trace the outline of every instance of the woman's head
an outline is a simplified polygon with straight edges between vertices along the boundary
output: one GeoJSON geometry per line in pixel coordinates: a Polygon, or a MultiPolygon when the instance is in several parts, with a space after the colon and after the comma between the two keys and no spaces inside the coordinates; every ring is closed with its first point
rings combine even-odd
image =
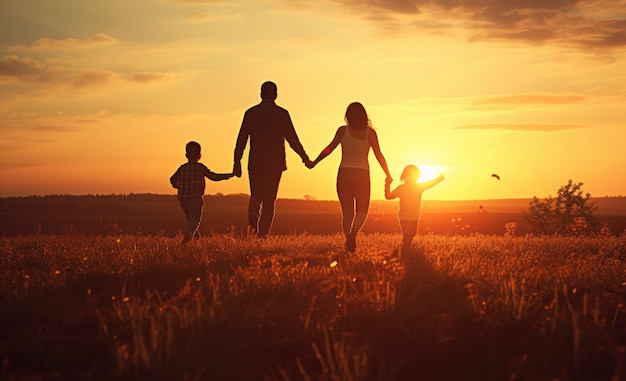
{"type": "Polygon", "coordinates": [[[406,183],[416,182],[417,180],[420,176],[420,171],[418,167],[414,165],[407,165],[404,169],[401,175],[401,180],[406,183]]]}
{"type": "Polygon", "coordinates": [[[371,123],[369,119],[366,111],[364,107],[360,102],[354,102],[348,105],[345,115],[345,120],[348,125],[354,128],[359,129],[363,129],[371,127],[371,123]]]}

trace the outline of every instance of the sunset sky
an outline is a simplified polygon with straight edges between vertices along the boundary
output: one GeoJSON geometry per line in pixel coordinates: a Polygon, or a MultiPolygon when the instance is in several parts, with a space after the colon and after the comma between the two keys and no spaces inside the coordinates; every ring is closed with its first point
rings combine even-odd
{"type": "MultiPolygon", "coordinates": [[[[244,111],[259,102],[260,83],[270,79],[278,84],[278,104],[288,109],[304,147],[312,159],[331,141],[350,101],[365,104],[397,185],[403,166],[415,163],[427,173],[444,173],[446,180],[425,193],[425,199],[458,200],[547,197],[570,180],[584,183],[583,190],[596,197],[626,194],[626,1],[533,0],[517,1],[481,0],[236,0],[119,0],[97,1],[65,0],[0,1],[0,197],[55,194],[107,194],[146,193],[175,194],[167,179],[185,159],[183,146],[192,139],[203,145],[202,162],[216,173],[230,172],[235,142],[244,111]]],[[[288,149],[288,170],[284,173],[278,197],[336,199],[335,185],[340,149],[312,170],[305,168],[296,154],[288,149]]],[[[224,182],[207,182],[207,193],[249,193],[247,174],[224,182]]],[[[383,199],[384,175],[371,154],[372,199],[383,199]]]]}

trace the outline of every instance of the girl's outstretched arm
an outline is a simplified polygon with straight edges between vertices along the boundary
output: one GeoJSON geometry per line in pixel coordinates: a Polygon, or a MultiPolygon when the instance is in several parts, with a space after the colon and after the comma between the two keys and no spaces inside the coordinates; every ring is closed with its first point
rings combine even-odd
{"type": "Polygon", "coordinates": [[[438,177],[418,184],[425,190],[430,188],[436,185],[442,181],[444,180],[444,178],[443,174],[440,174],[438,177]]]}
{"type": "Polygon", "coordinates": [[[386,182],[392,183],[392,178],[389,171],[386,160],[380,149],[379,142],[375,130],[370,129],[368,137],[369,141],[374,153],[376,158],[387,177],[386,182]]]}
{"type": "Polygon", "coordinates": [[[324,148],[313,162],[311,162],[311,166],[308,168],[312,168],[331,153],[332,153],[339,144],[344,135],[346,126],[343,126],[338,128],[335,135],[333,139],[328,146],[324,148]]]}

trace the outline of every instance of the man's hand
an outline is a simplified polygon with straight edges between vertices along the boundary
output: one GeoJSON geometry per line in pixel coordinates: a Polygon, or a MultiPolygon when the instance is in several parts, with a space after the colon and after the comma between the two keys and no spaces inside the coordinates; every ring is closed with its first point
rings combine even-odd
{"type": "Polygon", "coordinates": [[[315,164],[316,166],[315,162],[312,161],[308,159],[305,162],[305,166],[310,169],[314,168],[315,164]]]}
{"type": "Polygon", "coordinates": [[[235,162],[233,166],[233,172],[232,170],[233,175],[237,177],[241,177],[242,173],[241,167],[241,163],[239,162],[235,162]]]}

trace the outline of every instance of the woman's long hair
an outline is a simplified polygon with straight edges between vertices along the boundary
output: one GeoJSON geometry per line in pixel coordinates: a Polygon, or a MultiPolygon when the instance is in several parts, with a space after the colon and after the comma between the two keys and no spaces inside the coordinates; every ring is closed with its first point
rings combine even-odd
{"type": "Polygon", "coordinates": [[[348,125],[356,129],[364,129],[372,127],[371,122],[368,117],[367,113],[364,107],[360,102],[354,102],[348,105],[345,115],[345,120],[348,125]]]}

